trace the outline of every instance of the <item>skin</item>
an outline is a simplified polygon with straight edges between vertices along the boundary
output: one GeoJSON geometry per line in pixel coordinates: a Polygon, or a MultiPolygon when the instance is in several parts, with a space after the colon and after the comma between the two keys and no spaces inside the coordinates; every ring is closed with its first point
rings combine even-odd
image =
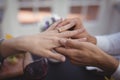
{"type": "Polygon", "coordinates": [[[24,60],[24,67],[32,62],[33,62],[33,61],[30,54],[28,53],[26,53],[25,56],[25,58],[23,59],[23,56],[16,56],[18,61],[16,62],[18,63],[12,64],[6,59],[5,58],[2,68],[1,66],[0,75],[0,80],[6,79],[7,78],[14,77],[20,75],[24,74],[23,73],[23,60],[24,60]]]}
{"type": "Polygon", "coordinates": [[[86,38],[87,40],[87,42],[92,42],[90,43],[96,44],[97,43],[96,38],[88,33],[87,31],[84,27],[80,18],[67,18],[69,19],[65,19],[63,22],[62,20],[62,24],[61,22],[58,26],[59,27],[63,26],[71,22],[72,21],[76,22],[75,23],[74,27],[71,28],[71,30],[84,29],[84,31],[80,34],[73,36],[72,39],[77,39],[86,38]]]}
{"type": "Polygon", "coordinates": [[[94,66],[98,67],[102,69],[106,72],[106,74],[110,75],[117,69],[119,62],[111,56],[106,53],[100,49],[96,46],[97,41],[95,37],[89,34],[85,29],[80,19],[81,18],[74,18],[70,19],[66,19],[61,23],[57,26],[60,27],[67,24],[68,23],[70,23],[70,21],[74,21],[75,23],[74,27],[70,30],[76,30],[81,28],[85,30],[80,34],[76,35],[73,37],[71,38],[74,39],[80,39],[78,40],[72,40],[68,39],[70,40],[61,39],[60,42],[63,46],[64,47],[56,48],[56,52],[57,51],[62,54],[68,57],[72,63],[77,65],[80,66],[94,66]]]}
{"type": "MultiPolygon", "coordinates": [[[[69,38],[74,36],[75,35],[79,34],[84,31],[80,29],[79,30],[69,31],[67,30],[69,29],[75,25],[75,23],[76,22],[72,21],[68,24],[64,25],[65,26],[60,27],[60,31],[61,30],[63,31],[59,33],[56,27],[63,21],[60,21],[62,20],[58,21],[52,25],[44,32],[32,35],[28,35],[14,38],[8,40],[4,40],[1,45],[0,48],[0,52],[3,57],[7,57],[11,55],[19,54],[21,53],[27,55],[25,63],[25,66],[31,62],[32,60],[32,59],[29,54],[28,56],[26,53],[29,52],[33,54],[47,58],[51,58],[56,59],[63,62],[65,61],[65,56],[64,56],[61,54],[54,54],[52,51],[53,49],[61,46],[60,42],[59,44],[59,39],[64,38],[69,38]]],[[[9,62],[5,59],[1,70],[0,73],[0,79],[3,79],[9,77],[13,77],[18,75],[23,74],[23,66],[22,68],[23,57],[17,58],[20,61],[17,61],[19,62],[13,65],[9,64],[9,62]]]]}
{"type": "Polygon", "coordinates": [[[3,56],[6,57],[10,55],[15,54],[21,52],[29,52],[39,56],[42,56],[43,57],[56,59],[60,61],[65,61],[65,57],[63,55],[59,54],[54,54],[51,50],[55,48],[60,46],[59,41],[57,41],[61,38],[66,38],[71,37],[78,34],[82,32],[83,31],[79,29],[79,30],[70,31],[66,31],[68,29],[75,25],[75,22],[72,21],[72,22],[62,27],[61,26],[61,30],[65,31],[64,32],[59,33],[57,29],[53,30],[58,24],[60,24],[61,21],[57,21],[59,22],[54,23],[47,31],[40,33],[32,35],[23,36],[7,40],[4,40],[2,44],[1,45],[1,51],[0,51],[3,56]]]}
{"type": "Polygon", "coordinates": [[[68,57],[73,64],[80,66],[93,66],[98,67],[102,69],[107,73],[105,74],[111,75],[117,68],[119,64],[119,62],[111,56],[106,53],[100,49],[95,45],[91,43],[87,42],[81,42],[77,40],[65,39],[61,39],[60,42],[64,47],[57,48],[56,51],[57,51],[62,54],[68,57]]]}

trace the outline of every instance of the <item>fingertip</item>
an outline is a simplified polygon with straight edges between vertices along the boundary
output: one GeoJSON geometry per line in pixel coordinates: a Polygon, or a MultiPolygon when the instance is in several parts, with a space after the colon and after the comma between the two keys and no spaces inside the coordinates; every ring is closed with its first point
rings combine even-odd
{"type": "Polygon", "coordinates": [[[65,62],[66,59],[65,56],[59,53],[56,53],[56,57],[57,55],[56,59],[62,62],[65,62]]]}
{"type": "Polygon", "coordinates": [[[86,42],[87,40],[87,38],[85,37],[83,38],[81,38],[77,41],[81,41],[84,42],[82,41],[86,42]]]}
{"type": "Polygon", "coordinates": [[[66,61],[66,57],[64,56],[62,56],[61,59],[62,62],[65,62],[66,61]]]}

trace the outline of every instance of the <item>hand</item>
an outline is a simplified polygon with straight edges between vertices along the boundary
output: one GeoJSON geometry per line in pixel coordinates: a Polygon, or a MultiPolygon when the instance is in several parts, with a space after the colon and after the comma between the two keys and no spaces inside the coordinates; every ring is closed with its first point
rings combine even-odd
{"type": "Polygon", "coordinates": [[[36,54],[36,55],[48,58],[52,58],[60,61],[65,61],[65,57],[63,55],[59,54],[55,54],[52,52],[52,48],[53,49],[62,45],[59,44],[59,39],[62,38],[66,38],[73,37],[73,36],[81,33],[83,31],[79,29],[72,31],[65,31],[67,30],[75,25],[75,23],[74,22],[70,22],[70,23],[64,26],[57,29],[53,30],[61,21],[59,21],[55,23],[51,26],[50,27],[47,31],[41,33],[35,34],[37,35],[32,35],[24,36],[8,40],[6,40],[2,43],[2,47],[1,49],[3,54],[1,55],[6,55],[7,53],[11,54],[9,53],[16,53],[16,51],[27,51],[31,53],[36,54]],[[7,51],[6,49],[7,47],[7,51]]]}
{"type": "Polygon", "coordinates": [[[84,30],[82,33],[75,36],[72,38],[78,39],[83,38],[87,38],[87,41],[92,43],[95,44],[96,44],[96,38],[88,33],[85,29],[83,25],[81,20],[79,19],[81,18],[72,18],[70,19],[66,19],[63,21],[61,21],[63,22],[59,24],[58,27],[63,26],[71,22],[72,21],[76,22],[75,23],[74,28],[70,28],[73,30],[75,30],[83,28],[84,30]]]}
{"type": "Polygon", "coordinates": [[[81,42],[77,40],[73,40],[67,39],[69,40],[63,39],[59,41],[61,42],[60,43],[66,47],[67,48],[60,47],[62,48],[56,48],[56,52],[57,51],[64,55],[68,57],[72,63],[80,66],[93,66],[98,67],[104,70],[106,73],[111,74],[116,70],[119,64],[119,62],[111,56],[101,50],[95,45],[91,43],[87,42],[81,42]]]}
{"type": "Polygon", "coordinates": [[[2,80],[8,78],[15,77],[23,74],[23,68],[27,65],[33,61],[30,54],[28,53],[25,54],[25,59],[23,55],[18,55],[16,56],[17,60],[16,64],[15,62],[14,64],[9,62],[9,60],[5,59],[3,65],[0,70],[0,80],[2,80]],[[23,59],[24,61],[24,67],[23,64],[23,59]]]}

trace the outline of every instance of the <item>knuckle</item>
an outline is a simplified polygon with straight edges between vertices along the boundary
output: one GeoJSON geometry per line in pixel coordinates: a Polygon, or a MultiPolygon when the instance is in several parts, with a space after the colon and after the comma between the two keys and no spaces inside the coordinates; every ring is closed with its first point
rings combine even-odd
{"type": "Polygon", "coordinates": [[[52,43],[55,43],[58,39],[58,37],[55,37],[51,38],[52,43]]]}
{"type": "Polygon", "coordinates": [[[73,46],[72,42],[69,38],[66,42],[67,45],[72,46],[73,46]]]}
{"type": "Polygon", "coordinates": [[[58,37],[55,36],[52,40],[54,41],[58,40],[58,37]]]}
{"type": "Polygon", "coordinates": [[[64,35],[67,37],[69,37],[71,33],[68,31],[63,34],[64,35]]]}
{"type": "Polygon", "coordinates": [[[67,34],[68,36],[72,36],[73,34],[73,32],[68,31],[67,34]]]}
{"type": "Polygon", "coordinates": [[[71,32],[69,31],[65,34],[70,35],[71,35],[71,32]]]}

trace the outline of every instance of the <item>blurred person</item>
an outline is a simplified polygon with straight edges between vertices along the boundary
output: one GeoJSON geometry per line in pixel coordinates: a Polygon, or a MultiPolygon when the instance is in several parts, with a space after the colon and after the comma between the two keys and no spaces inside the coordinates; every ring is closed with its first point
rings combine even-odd
{"type": "MultiPolygon", "coordinates": [[[[56,48],[56,51],[68,57],[72,63],[77,65],[80,66],[92,66],[97,67],[103,70],[106,74],[107,75],[112,75],[112,77],[116,80],[120,80],[120,65],[119,60],[115,59],[112,55],[120,56],[120,32],[115,34],[102,36],[94,36],[90,35],[85,29],[84,30],[82,33],[72,37],[72,39],[61,39],[60,41],[61,45],[63,45],[62,47],[56,48]],[[79,39],[80,40],[75,40],[75,39],[79,39]]],[[[72,20],[73,22],[74,20],[76,24],[75,24],[74,28],[70,29],[72,30],[76,30],[82,28],[84,28],[84,27],[80,19],[78,18],[74,18],[70,19],[66,19],[60,24],[57,26],[63,26],[67,24],[72,20]]]]}
{"type": "MultiPolygon", "coordinates": [[[[59,44],[59,39],[64,38],[66,38],[73,37],[73,36],[78,34],[82,32],[82,30],[81,29],[72,31],[69,31],[67,30],[75,25],[75,23],[76,22],[72,21],[68,24],[59,28],[58,28],[54,30],[53,30],[57,25],[61,23],[62,20],[60,20],[58,21],[52,25],[45,31],[44,32],[32,35],[27,35],[19,37],[14,38],[7,40],[1,39],[0,42],[0,63],[1,69],[6,69],[5,67],[8,67],[6,73],[4,71],[6,70],[1,70],[0,71],[3,71],[3,73],[4,74],[0,73],[0,77],[1,79],[5,78],[9,76],[9,77],[13,77],[18,75],[23,74],[22,68],[19,67],[22,66],[22,60],[20,57],[20,61],[15,66],[11,66],[9,67],[9,65],[10,64],[7,64],[6,60],[5,60],[8,56],[17,54],[22,53],[24,54],[28,52],[33,54],[39,56],[47,58],[52,58],[63,62],[65,61],[65,57],[63,55],[59,54],[55,54],[51,51],[55,48],[61,46],[60,42],[59,44]],[[8,71],[8,74],[7,72],[8,71]]],[[[26,64],[27,65],[31,59],[30,55],[28,53],[26,60],[28,60],[28,62],[24,64],[26,64]]]]}

